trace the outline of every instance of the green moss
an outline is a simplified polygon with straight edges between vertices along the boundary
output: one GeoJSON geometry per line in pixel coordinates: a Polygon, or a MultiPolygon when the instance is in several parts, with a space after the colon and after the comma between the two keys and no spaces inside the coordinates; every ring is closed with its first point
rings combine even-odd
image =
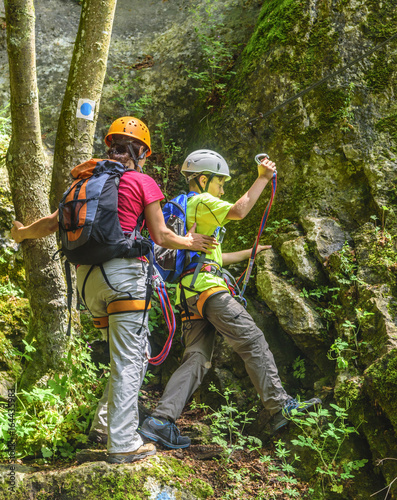
{"type": "Polygon", "coordinates": [[[20,350],[24,350],[21,340],[26,337],[30,311],[30,307],[27,299],[10,296],[0,296],[0,315],[1,319],[0,326],[0,369],[4,369],[8,370],[15,375],[18,375],[20,368],[20,362],[19,358],[13,355],[14,347],[20,350]]]}
{"type": "Polygon", "coordinates": [[[397,300],[393,299],[387,304],[387,308],[390,315],[395,322],[397,322],[397,300]]]}
{"type": "Polygon", "coordinates": [[[2,296],[0,299],[0,315],[2,319],[2,323],[0,326],[0,331],[3,331],[7,335],[19,336],[25,334],[27,330],[27,323],[29,318],[30,310],[28,299],[14,296],[2,296]]]}
{"type": "MultiPolygon", "coordinates": [[[[146,498],[146,495],[142,496],[135,492],[140,486],[142,479],[139,475],[135,476],[132,476],[126,472],[122,474],[111,473],[98,479],[92,484],[88,484],[86,487],[90,489],[88,498],[98,498],[105,500],[122,500],[126,499],[131,500],[138,500],[142,498],[146,498]]],[[[73,489],[73,482],[71,480],[70,489],[73,489]]]]}
{"type": "Polygon", "coordinates": [[[396,432],[397,430],[397,401],[396,397],[397,389],[397,349],[393,349],[368,368],[365,375],[367,386],[372,396],[379,404],[385,412],[390,420],[396,432]]]}
{"type": "Polygon", "coordinates": [[[397,14],[396,5],[393,0],[387,0],[380,2],[377,0],[367,0],[366,6],[369,12],[366,23],[362,25],[363,31],[369,35],[374,41],[378,43],[392,36],[395,32],[395,27],[397,23],[397,14]]]}
{"type": "Polygon", "coordinates": [[[98,329],[94,327],[92,317],[89,313],[85,312],[85,311],[80,313],[80,321],[83,331],[84,338],[89,341],[93,341],[99,338],[100,336],[100,332],[98,329]]]}
{"type": "MultiPolygon", "coordinates": [[[[395,27],[397,23],[397,12],[395,2],[389,0],[382,2],[375,0],[368,0],[367,5],[369,12],[365,24],[362,25],[363,32],[373,40],[377,44],[384,41],[395,33],[395,27]]],[[[391,59],[393,47],[397,46],[395,38],[381,51],[376,53],[371,57],[372,67],[365,73],[365,80],[369,88],[376,93],[382,92],[390,83],[393,74],[395,70],[395,65],[391,59]]]]}
{"type": "Polygon", "coordinates": [[[343,405],[347,400],[351,403],[355,402],[362,397],[362,388],[364,380],[363,377],[355,377],[346,380],[337,387],[335,391],[335,396],[339,404],[343,405]]]}
{"type": "Polygon", "coordinates": [[[302,10],[301,3],[296,0],[272,0],[264,3],[262,10],[258,19],[257,26],[251,39],[247,45],[245,52],[247,57],[253,59],[258,57],[270,49],[273,44],[283,45],[287,44],[290,38],[290,34],[296,24],[297,19],[302,17],[302,10]]]}
{"type": "Polygon", "coordinates": [[[146,488],[147,481],[151,478],[156,481],[162,486],[166,485],[173,488],[189,490],[196,498],[205,499],[215,494],[212,487],[200,479],[194,477],[195,473],[192,469],[176,459],[166,456],[161,456],[154,459],[129,466],[107,466],[99,464],[89,464],[50,476],[44,473],[25,476],[25,482],[21,484],[11,496],[7,496],[6,483],[0,484],[0,499],[22,500],[31,496],[30,488],[39,489],[34,498],[45,500],[50,500],[57,496],[71,500],[79,500],[83,498],[87,500],[145,500],[151,498],[151,494],[146,488]]]}
{"type": "Polygon", "coordinates": [[[371,69],[367,70],[364,78],[367,85],[374,93],[379,93],[384,91],[389,85],[392,77],[395,71],[395,66],[388,61],[388,53],[386,48],[382,51],[375,54],[372,58],[372,65],[371,69]]]}
{"type": "Polygon", "coordinates": [[[256,28],[242,55],[242,68],[239,73],[235,87],[230,96],[237,96],[244,86],[247,75],[257,68],[259,62],[266,58],[266,64],[272,72],[284,74],[288,74],[296,82],[294,91],[298,91],[323,76],[322,71],[325,66],[328,70],[334,66],[340,58],[336,50],[338,35],[332,27],[328,11],[320,8],[317,19],[310,20],[309,7],[299,0],[273,0],[264,3],[256,28]]]}
{"type": "Polygon", "coordinates": [[[396,270],[397,254],[392,236],[387,231],[383,232],[383,236],[380,231],[377,235],[376,241],[373,242],[368,259],[367,265],[372,268],[378,277],[378,279],[382,282],[391,284],[392,286],[397,284],[396,270]]]}
{"type": "Polygon", "coordinates": [[[390,137],[394,142],[394,147],[393,151],[397,153],[397,114],[392,114],[376,122],[375,127],[378,132],[383,132],[388,133],[390,137]]]}

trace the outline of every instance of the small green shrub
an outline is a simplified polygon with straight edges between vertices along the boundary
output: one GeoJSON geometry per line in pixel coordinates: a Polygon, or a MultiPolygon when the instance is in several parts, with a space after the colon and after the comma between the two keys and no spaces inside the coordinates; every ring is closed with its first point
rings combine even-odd
{"type": "Polygon", "coordinates": [[[208,411],[212,411],[207,416],[211,423],[210,428],[213,436],[212,441],[221,447],[222,451],[222,463],[225,465],[229,463],[233,454],[238,450],[246,448],[250,451],[258,450],[262,445],[261,440],[253,436],[248,436],[244,434],[244,427],[256,419],[249,415],[258,409],[255,407],[247,411],[240,411],[234,401],[232,401],[232,395],[238,391],[226,388],[224,393],[220,392],[212,382],[209,387],[209,390],[219,395],[225,402],[218,410],[214,410],[206,404],[198,404],[193,401],[191,408],[199,408],[208,411]]]}
{"type": "Polygon", "coordinates": [[[349,425],[348,420],[347,408],[343,408],[335,404],[331,404],[332,411],[324,408],[320,408],[316,411],[309,412],[305,418],[301,418],[306,414],[293,409],[291,419],[301,432],[297,439],[293,439],[292,443],[296,446],[309,449],[316,455],[318,462],[315,472],[321,483],[324,496],[327,488],[333,492],[342,493],[347,481],[354,478],[354,471],[358,470],[366,464],[367,459],[357,460],[341,460],[340,454],[342,445],[349,436],[354,433],[358,433],[356,428],[349,425]]]}
{"type": "MultiPolygon", "coordinates": [[[[76,338],[72,347],[67,355],[63,360],[64,366],[46,381],[29,390],[16,391],[16,409],[15,416],[17,443],[17,458],[32,457],[41,458],[45,461],[54,457],[73,458],[76,445],[87,441],[86,434],[96,409],[97,403],[107,381],[108,371],[106,366],[100,365],[100,374],[91,359],[90,348],[83,340],[76,338]]],[[[7,443],[10,439],[7,414],[7,406],[4,402],[0,407],[0,434],[1,438],[0,453],[3,458],[7,456],[7,443]]],[[[30,353],[36,349],[25,342],[25,353],[15,350],[13,355],[30,360],[30,353]]]]}

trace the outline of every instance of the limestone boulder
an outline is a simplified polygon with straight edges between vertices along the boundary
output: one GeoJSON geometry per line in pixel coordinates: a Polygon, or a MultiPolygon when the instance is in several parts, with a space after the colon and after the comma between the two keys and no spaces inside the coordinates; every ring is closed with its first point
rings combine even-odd
{"type": "Polygon", "coordinates": [[[287,265],[293,272],[296,275],[305,282],[313,285],[324,284],[326,281],[323,271],[317,260],[308,252],[307,244],[304,237],[300,237],[296,239],[287,241],[281,245],[280,252],[287,265]]]}
{"type": "Polygon", "coordinates": [[[259,295],[276,316],[283,330],[287,332],[297,346],[323,370],[328,368],[325,354],[327,350],[328,341],[324,326],[320,316],[312,303],[308,300],[301,297],[299,290],[285,279],[263,265],[264,256],[257,259],[257,273],[256,284],[259,295]]]}
{"type": "Polygon", "coordinates": [[[345,243],[349,239],[347,232],[333,219],[325,217],[305,216],[300,221],[306,232],[306,237],[308,244],[312,246],[315,255],[319,262],[323,263],[335,252],[340,251],[345,243]]]}

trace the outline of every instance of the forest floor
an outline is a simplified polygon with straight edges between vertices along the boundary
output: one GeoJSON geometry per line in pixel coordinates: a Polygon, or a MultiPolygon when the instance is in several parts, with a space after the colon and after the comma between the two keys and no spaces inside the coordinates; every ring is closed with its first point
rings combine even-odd
{"type": "MultiPolygon", "coordinates": [[[[181,460],[195,471],[195,475],[210,484],[214,491],[214,495],[208,500],[231,499],[241,500],[246,499],[264,500],[271,499],[282,500],[296,498],[300,499],[307,498],[310,492],[309,485],[299,480],[291,473],[285,470],[285,466],[282,457],[278,457],[276,448],[273,443],[251,452],[245,447],[241,450],[236,450],[228,459],[224,458],[221,447],[209,444],[197,444],[193,441],[191,446],[185,450],[170,451],[158,448],[158,453],[171,455],[181,460]]],[[[205,415],[199,410],[184,412],[177,424],[182,433],[189,435],[189,431],[200,423],[205,415]]]]}
{"type": "MultiPolygon", "coordinates": [[[[286,463],[292,461],[284,447],[278,439],[267,443],[267,446],[258,448],[253,451],[248,451],[247,442],[243,444],[242,449],[236,449],[230,456],[225,456],[225,449],[221,446],[211,443],[211,431],[204,409],[186,409],[177,423],[182,435],[188,435],[193,440],[191,445],[188,449],[169,450],[156,443],[157,455],[173,457],[193,470],[195,479],[201,479],[211,486],[215,493],[206,500],[234,499],[239,500],[247,499],[264,500],[273,500],[302,499],[310,497],[311,490],[308,484],[296,478],[291,467],[286,463]]],[[[44,466],[29,460],[23,461],[23,465],[34,466],[36,470],[60,470],[86,462],[104,460],[106,450],[104,445],[91,445],[87,444],[76,454],[76,460],[68,461],[55,461],[44,466]]],[[[151,390],[140,395],[144,406],[150,412],[155,407],[160,396],[159,392],[151,390]]],[[[179,477],[178,480],[183,488],[184,480],[179,477]]],[[[185,480],[187,488],[191,478],[185,480]]],[[[277,438],[282,438],[282,433],[277,438]]]]}

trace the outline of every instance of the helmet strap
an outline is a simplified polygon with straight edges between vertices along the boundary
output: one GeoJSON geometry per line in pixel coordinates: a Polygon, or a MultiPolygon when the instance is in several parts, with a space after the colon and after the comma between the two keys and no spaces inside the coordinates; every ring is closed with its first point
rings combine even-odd
{"type": "Polygon", "coordinates": [[[206,183],[204,189],[202,187],[199,182],[199,180],[202,175],[206,175],[207,176],[209,174],[204,174],[202,173],[193,178],[193,179],[197,185],[199,190],[200,194],[203,193],[207,192],[209,185],[212,180],[216,175],[215,173],[210,174],[206,183]]]}
{"type": "Polygon", "coordinates": [[[147,153],[149,149],[147,148],[145,149],[144,150],[138,158],[138,160],[141,160],[145,158],[146,154],[147,153]]]}
{"type": "Polygon", "coordinates": [[[197,185],[200,195],[203,191],[203,190],[199,182],[199,179],[201,175],[197,175],[199,176],[194,177],[194,179],[193,179],[197,185]]]}
{"type": "Polygon", "coordinates": [[[213,173],[209,176],[209,177],[205,186],[204,192],[207,192],[208,188],[210,184],[210,183],[215,176],[217,174],[213,173]]]}
{"type": "Polygon", "coordinates": [[[129,152],[134,162],[136,170],[137,170],[140,172],[142,172],[143,171],[141,166],[139,165],[139,161],[143,159],[145,157],[147,150],[147,149],[142,152],[142,154],[137,157],[131,144],[129,143],[128,142],[127,147],[129,152]]]}

